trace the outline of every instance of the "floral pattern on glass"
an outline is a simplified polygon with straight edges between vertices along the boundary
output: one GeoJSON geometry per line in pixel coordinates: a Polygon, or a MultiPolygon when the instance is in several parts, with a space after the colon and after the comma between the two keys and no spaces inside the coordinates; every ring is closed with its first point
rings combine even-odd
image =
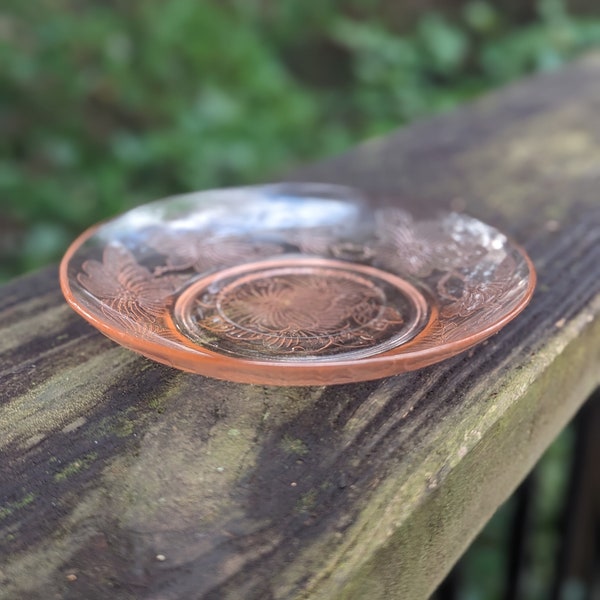
{"type": "Polygon", "coordinates": [[[298,355],[307,354],[335,353],[346,350],[367,347],[396,332],[404,323],[404,318],[395,307],[386,305],[386,297],[382,290],[365,279],[330,273],[326,276],[316,269],[311,273],[296,272],[252,280],[231,289],[224,288],[215,294],[205,293],[196,300],[194,318],[198,335],[205,337],[211,333],[228,340],[235,345],[235,352],[239,353],[242,345],[251,352],[261,347],[264,351],[287,353],[298,355]]]}
{"type": "Polygon", "coordinates": [[[157,277],[147,268],[139,264],[130,250],[123,246],[109,244],[103,250],[101,262],[96,260],[87,260],[82,264],[81,271],[77,276],[79,283],[90,293],[101,300],[110,312],[106,311],[110,317],[137,330],[142,323],[145,329],[160,331],[164,329],[162,319],[171,301],[174,290],[174,282],[169,278],[157,277]]]}

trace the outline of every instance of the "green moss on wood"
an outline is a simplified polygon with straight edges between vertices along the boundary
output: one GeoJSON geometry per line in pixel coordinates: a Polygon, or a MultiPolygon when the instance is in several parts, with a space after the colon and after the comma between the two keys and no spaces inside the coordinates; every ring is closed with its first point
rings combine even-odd
{"type": "Polygon", "coordinates": [[[296,438],[286,434],[283,437],[280,443],[281,448],[288,454],[298,456],[305,456],[309,452],[308,448],[304,442],[300,439],[296,438]]]}
{"type": "Polygon", "coordinates": [[[54,481],[59,482],[63,481],[76,474],[89,468],[95,462],[99,455],[95,452],[91,452],[80,458],[70,463],[65,467],[53,475],[54,481]]]}
{"type": "Polygon", "coordinates": [[[13,502],[0,506],[0,521],[1,521],[7,518],[17,511],[24,508],[29,505],[33,502],[35,498],[35,494],[29,493],[24,495],[20,500],[13,502]]]}
{"type": "Polygon", "coordinates": [[[309,513],[315,509],[318,497],[318,491],[313,489],[303,494],[299,499],[296,505],[296,511],[300,513],[309,513]]]}

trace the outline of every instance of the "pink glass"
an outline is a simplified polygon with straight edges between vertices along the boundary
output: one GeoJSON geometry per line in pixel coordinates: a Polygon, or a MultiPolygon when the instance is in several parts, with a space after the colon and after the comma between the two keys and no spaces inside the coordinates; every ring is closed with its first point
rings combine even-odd
{"type": "Polygon", "coordinates": [[[282,385],[319,385],[375,379],[427,366],[466,350],[499,330],[527,306],[536,284],[531,260],[501,232],[468,216],[450,213],[419,220],[400,206],[371,207],[355,189],[319,184],[281,184],[209,191],[174,197],[139,207],[83,233],[68,250],[59,268],[62,290],[69,304],[95,327],[120,344],[153,359],[186,371],[239,382],[282,385]]]}

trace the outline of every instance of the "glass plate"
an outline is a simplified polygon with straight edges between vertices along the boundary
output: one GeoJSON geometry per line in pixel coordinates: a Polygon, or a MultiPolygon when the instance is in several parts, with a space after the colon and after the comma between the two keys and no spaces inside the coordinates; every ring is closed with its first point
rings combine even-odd
{"type": "Polygon", "coordinates": [[[290,183],[209,191],[174,197],[142,206],[84,232],[69,248],[60,266],[61,287],[69,304],[95,327],[115,341],[150,358],[187,371],[238,382],[284,385],[319,385],[376,379],[429,365],[459,353],[495,333],[517,315],[529,302],[536,282],[531,260],[501,232],[471,217],[451,212],[420,220],[398,205],[371,208],[356,190],[332,185],[290,183]]]}

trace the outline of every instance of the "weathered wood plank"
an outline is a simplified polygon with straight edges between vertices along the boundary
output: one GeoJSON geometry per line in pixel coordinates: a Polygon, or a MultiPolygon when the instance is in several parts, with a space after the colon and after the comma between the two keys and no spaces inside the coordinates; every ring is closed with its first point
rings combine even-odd
{"type": "Polygon", "coordinates": [[[600,174],[600,61],[591,58],[556,74],[525,82],[452,114],[424,122],[298,173],[295,177],[360,185],[379,195],[392,195],[418,209],[420,202],[463,210],[511,233],[531,254],[539,273],[539,289],[526,312],[486,344],[439,365],[383,381],[331,387],[281,388],[233,384],[182,373],[133,355],[99,335],[63,304],[53,268],[16,281],[0,290],[0,598],[144,598],[156,600],[214,598],[301,599],[426,598],[494,510],[503,501],[600,380],[600,202],[597,191],[600,174]]]}

